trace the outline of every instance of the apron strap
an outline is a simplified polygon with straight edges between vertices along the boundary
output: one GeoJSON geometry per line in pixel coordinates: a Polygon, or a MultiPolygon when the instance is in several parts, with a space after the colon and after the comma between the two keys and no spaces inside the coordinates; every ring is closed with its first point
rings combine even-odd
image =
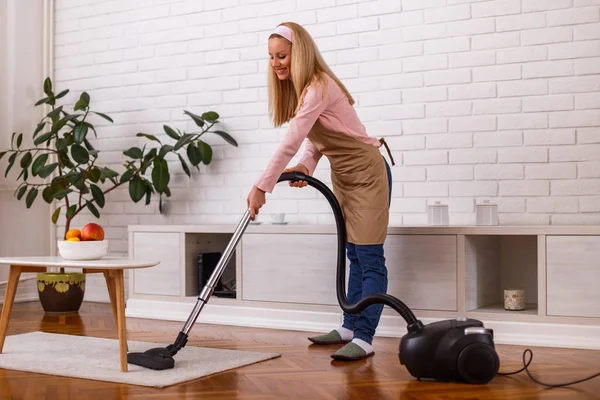
{"type": "Polygon", "coordinates": [[[384,145],[390,158],[393,167],[395,164],[394,160],[393,158],[389,147],[387,143],[384,138],[381,138],[379,139],[380,143],[384,145]]]}

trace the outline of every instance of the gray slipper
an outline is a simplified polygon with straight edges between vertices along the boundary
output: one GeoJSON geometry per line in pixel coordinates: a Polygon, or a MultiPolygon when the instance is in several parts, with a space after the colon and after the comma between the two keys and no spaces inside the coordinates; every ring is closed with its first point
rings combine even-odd
{"type": "Polygon", "coordinates": [[[343,340],[340,335],[338,331],[334,329],[330,332],[326,334],[321,335],[307,338],[312,342],[316,344],[322,345],[339,344],[344,344],[350,342],[350,340],[343,340]]]}
{"type": "Polygon", "coordinates": [[[335,353],[331,357],[336,360],[345,361],[355,361],[367,358],[374,355],[374,351],[367,354],[365,350],[356,343],[350,342],[335,353]]]}

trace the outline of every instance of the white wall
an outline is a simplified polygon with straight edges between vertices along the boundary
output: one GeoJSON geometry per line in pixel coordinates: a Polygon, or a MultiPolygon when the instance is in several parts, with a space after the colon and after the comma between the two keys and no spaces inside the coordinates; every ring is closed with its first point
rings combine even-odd
{"type": "MultiPolygon", "coordinates": [[[[42,97],[41,84],[43,80],[43,1],[0,0],[0,79],[0,148],[4,150],[9,148],[13,131],[24,134],[23,146],[31,145],[31,140],[28,140],[42,116],[41,108],[34,108],[34,103],[42,97]]],[[[5,180],[4,176],[8,155],[0,163],[0,256],[48,255],[50,251],[50,210],[48,204],[38,199],[30,210],[26,209],[24,201],[17,201],[13,194],[18,184],[16,179],[21,171],[15,165],[5,180]]],[[[33,298],[37,297],[34,280],[19,285],[18,298],[33,298]]],[[[0,281],[6,280],[8,268],[0,265],[0,281]]],[[[4,294],[4,285],[0,285],[0,296],[4,294]]]]}
{"type": "MultiPolygon", "coordinates": [[[[356,96],[358,112],[372,136],[386,136],[396,157],[391,225],[427,223],[426,204],[438,199],[450,204],[451,224],[474,223],[476,202],[486,199],[499,203],[501,224],[599,224],[600,213],[600,0],[416,0],[390,1],[314,0],[292,1],[231,0],[223,1],[140,0],[106,1],[56,0],[55,68],[57,85],[78,92],[88,90],[96,109],[110,113],[116,123],[107,127],[101,120],[96,146],[104,151],[102,159],[119,169],[121,151],[140,142],[133,136],[139,131],[161,135],[163,123],[180,128],[193,128],[182,112],[218,111],[222,116],[222,128],[232,133],[241,145],[237,150],[215,138],[216,160],[191,180],[178,176],[170,215],[158,215],[156,206],[132,205],[125,190],[113,192],[101,216],[114,252],[127,252],[127,224],[205,223],[237,223],[245,207],[247,192],[275,149],[286,129],[273,130],[267,116],[266,79],[268,34],[279,22],[291,20],[304,24],[315,37],[328,62],[356,96]]],[[[285,211],[296,222],[331,223],[329,207],[313,189],[293,190],[280,185],[269,199],[263,213],[285,211]]],[[[316,176],[328,182],[327,164],[323,162],[316,176]]]]}

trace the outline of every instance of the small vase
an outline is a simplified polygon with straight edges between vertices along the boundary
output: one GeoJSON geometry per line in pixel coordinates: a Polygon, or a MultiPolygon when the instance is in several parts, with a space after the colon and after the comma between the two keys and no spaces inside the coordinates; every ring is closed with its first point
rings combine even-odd
{"type": "Polygon", "coordinates": [[[77,313],[83,301],[85,289],[85,274],[76,272],[69,272],[61,273],[47,272],[38,274],[37,279],[38,293],[41,304],[46,313],[57,314],[64,314],[77,313]]]}

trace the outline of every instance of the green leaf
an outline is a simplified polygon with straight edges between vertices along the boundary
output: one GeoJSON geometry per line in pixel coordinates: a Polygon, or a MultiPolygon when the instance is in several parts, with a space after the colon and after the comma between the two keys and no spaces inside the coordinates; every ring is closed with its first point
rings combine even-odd
{"type": "Polygon", "coordinates": [[[90,123],[86,121],[82,123],[85,124],[90,129],[94,132],[95,137],[97,137],[97,133],[95,129],[94,125],[93,125],[90,123]]]}
{"type": "Polygon", "coordinates": [[[50,111],[47,115],[47,117],[51,119],[58,118],[60,115],[63,109],[63,106],[60,106],[50,111]]]}
{"type": "Polygon", "coordinates": [[[146,195],[145,204],[145,205],[149,205],[151,201],[152,194],[152,190],[151,187],[147,187],[145,197],[146,195]]]}
{"type": "Polygon", "coordinates": [[[79,144],[81,144],[85,139],[87,135],[88,131],[88,126],[84,124],[78,123],[73,130],[73,134],[75,142],[79,144]]]}
{"type": "Polygon", "coordinates": [[[92,182],[97,183],[100,179],[102,175],[102,174],[101,170],[97,167],[94,166],[88,173],[88,177],[92,182]]]}
{"type": "Polygon", "coordinates": [[[156,157],[158,152],[156,148],[152,148],[144,157],[143,163],[148,163],[152,158],[156,157]]]}
{"type": "Polygon", "coordinates": [[[95,156],[97,156],[98,153],[87,139],[86,140],[85,138],[83,142],[85,146],[89,151],[90,155],[95,156]]]}
{"type": "MultiPolygon", "coordinates": [[[[179,159],[181,164],[184,171],[188,177],[191,177],[191,173],[189,168],[187,164],[180,154],[178,154],[179,159]]],[[[191,147],[193,144],[189,146],[191,147]]],[[[189,147],[188,148],[189,150],[189,147]]]]}
{"type": "Polygon", "coordinates": [[[59,207],[53,212],[52,217],[52,221],[55,225],[56,224],[59,216],[60,215],[61,207],[59,207]]]}
{"type": "Polygon", "coordinates": [[[34,145],[38,146],[39,145],[47,141],[52,137],[54,133],[52,132],[47,132],[42,135],[37,137],[34,142],[34,145]]]}
{"type": "Polygon", "coordinates": [[[23,138],[23,134],[22,133],[20,134],[19,135],[17,139],[17,148],[21,148],[20,147],[22,143],[23,138]]]}
{"type": "Polygon", "coordinates": [[[182,136],[181,136],[179,140],[176,143],[174,147],[174,150],[178,150],[184,146],[192,141],[195,136],[196,135],[190,134],[186,134],[182,136]]]}
{"type": "Polygon", "coordinates": [[[162,193],[168,185],[170,180],[170,176],[167,161],[163,159],[156,159],[153,164],[152,176],[152,180],[154,187],[158,193],[162,193]]]}
{"type": "Polygon", "coordinates": [[[58,163],[53,163],[46,166],[45,166],[38,171],[38,175],[43,179],[44,179],[51,175],[57,167],[58,165],[58,163]]]}
{"type": "Polygon", "coordinates": [[[32,155],[31,152],[27,152],[21,159],[20,164],[21,168],[28,168],[31,163],[32,159],[32,155]]]}
{"type": "Polygon", "coordinates": [[[18,191],[17,195],[16,196],[18,200],[21,200],[24,195],[26,192],[28,188],[28,186],[27,185],[23,185],[18,191]]]}
{"type": "Polygon", "coordinates": [[[67,116],[66,116],[57,122],[52,126],[52,131],[53,133],[57,133],[70,121],[76,119],[81,115],[79,114],[72,114],[67,116]]]}
{"type": "Polygon", "coordinates": [[[133,169],[128,169],[120,178],[120,183],[123,183],[129,181],[135,173],[135,170],[133,169]]]}
{"type": "Polygon", "coordinates": [[[101,217],[100,216],[98,209],[90,202],[87,202],[86,205],[90,212],[97,218],[101,217]]]}
{"type": "Polygon", "coordinates": [[[9,163],[5,172],[5,179],[7,176],[14,164],[18,153],[14,152],[8,159],[9,163]]]}
{"type": "Polygon", "coordinates": [[[166,154],[174,149],[174,147],[170,145],[163,145],[160,150],[158,155],[159,159],[164,159],[164,158],[166,154]]]}
{"type": "Polygon", "coordinates": [[[40,131],[45,127],[46,123],[47,122],[42,122],[38,124],[36,129],[33,134],[33,138],[35,138],[40,131]]]}
{"type": "Polygon", "coordinates": [[[27,195],[26,200],[26,207],[29,208],[31,207],[33,203],[36,198],[38,193],[38,189],[34,187],[33,186],[27,195]]]}
{"type": "Polygon", "coordinates": [[[89,154],[87,150],[83,147],[79,145],[75,144],[71,147],[71,154],[75,162],[79,164],[83,164],[88,162],[89,160],[89,154]]]}
{"type": "Polygon", "coordinates": [[[32,165],[32,175],[35,176],[37,175],[40,169],[44,167],[48,159],[48,154],[42,154],[36,158],[32,165]]]}
{"type": "Polygon", "coordinates": [[[80,97],[80,98],[76,103],[74,107],[74,111],[83,110],[89,106],[90,98],[89,94],[87,92],[83,92],[80,97]]]}
{"type": "Polygon", "coordinates": [[[9,152],[7,151],[2,151],[4,152],[0,152],[0,160],[9,152]]]}
{"type": "Polygon", "coordinates": [[[162,213],[162,195],[159,195],[159,213],[163,214],[162,213]]]}
{"type": "Polygon", "coordinates": [[[49,99],[50,98],[46,97],[45,98],[38,100],[35,104],[35,106],[39,106],[39,105],[47,103],[49,99]]]}
{"type": "Polygon", "coordinates": [[[24,179],[22,180],[27,181],[28,177],[28,172],[27,168],[23,168],[17,179],[17,180],[21,179],[22,176],[23,178],[24,179]]]}
{"type": "Polygon", "coordinates": [[[66,219],[71,218],[71,217],[75,212],[77,208],[77,205],[71,205],[67,210],[66,215],[66,219]]]}
{"type": "Polygon", "coordinates": [[[62,138],[56,139],[55,146],[57,150],[62,150],[66,148],[67,146],[67,140],[62,138]]]}
{"type": "Polygon", "coordinates": [[[146,186],[142,179],[138,175],[129,182],[129,193],[132,200],[136,203],[140,201],[144,196],[146,192],[146,186]]]}
{"type": "Polygon", "coordinates": [[[67,94],[69,93],[69,89],[67,89],[62,91],[57,95],[54,97],[57,99],[59,99],[63,97],[67,94]]]}
{"type": "Polygon", "coordinates": [[[59,200],[63,199],[65,197],[70,193],[74,191],[70,189],[62,189],[64,190],[59,190],[53,194],[53,198],[59,200]]]}
{"type": "Polygon", "coordinates": [[[211,133],[214,133],[220,136],[228,143],[236,147],[238,146],[238,144],[236,140],[230,135],[226,132],[222,131],[215,131],[211,133]]]}
{"type": "Polygon", "coordinates": [[[186,110],[184,110],[184,114],[185,114],[191,117],[192,119],[196,124],[198,126],[202,128],[205,124],[204,120],[201,117],[186,110]]]}
{"type": "Polygon", "coordinates": [[[148,134],[142,133],[138,133],[137,132],[136,137],[144,137],[150,140],[155,141],[159,143],[161,143],[161,142],[156,136],[148,134]]]}
{"type": "Polygon", "coordinates": [[[219,114],[215,112],[210,111],[202,114],[202,118],[207,121],[212,122],[216,122],[219,118],[219,114]]]}
{"type": "Polygon", "coordinates": [[[212,149],[210,145],[209,145],[205,142],[201,140],[198,141],[198,146],[202,155],[202,160],[205,165],[207,165],[211,162],[212,158],[212,149]]]}
{"type": "Polygon", "coordinates": [[[136,159],[142,159],[143,157],[143,153],[141,149],[137,147],[131,147],[131,148],[123,152],[123,154],[131,158],[136,159]]]}
{"type": "Polygon", "coordinates": [[[191,143],[187,148],[187,155],[190,162],[193,166],[195,166],[199,165],[202,161],[202,153],[201,153],[199,148],[193,143],[191,143]]]}
{"type": "Polygon", "coordinates": [[[92,111],[92,113],[96,114],[112,123],[114,122],[112,118],[107,115],[103,113],[97,112],[92,111]]]}
{"type": "Polygon", "coordinates": [[[47,77],[44,82],[43,87],[44,92],[49,96],[51,96],[53,95],[52,90],[52,82],[50,78],[48,77],[47,77]]]}
{"type": "Polygon", "coordinates": [[[163,126],[163,127],[167,135],[172,138],[176,140],[180,139],[179,138],[179,136],[173,129],[166,125],[163,126]]]}
{"type": "Polygon", "coordinates": [[[103,192],[97,185],[91,184],[90,187],[92,194],[93,197],[97,204],[102,208],[104,207],[105,203],[105,198],[103,192]]]}
{"type": "Polygon", "coordinates": [[[59,158],[62,165],[63,166],[67,168],[73,168],[75,167],[73,163],[71,161],[68,155],[67,149],[66,149],[59,151],[59,158]]]}

